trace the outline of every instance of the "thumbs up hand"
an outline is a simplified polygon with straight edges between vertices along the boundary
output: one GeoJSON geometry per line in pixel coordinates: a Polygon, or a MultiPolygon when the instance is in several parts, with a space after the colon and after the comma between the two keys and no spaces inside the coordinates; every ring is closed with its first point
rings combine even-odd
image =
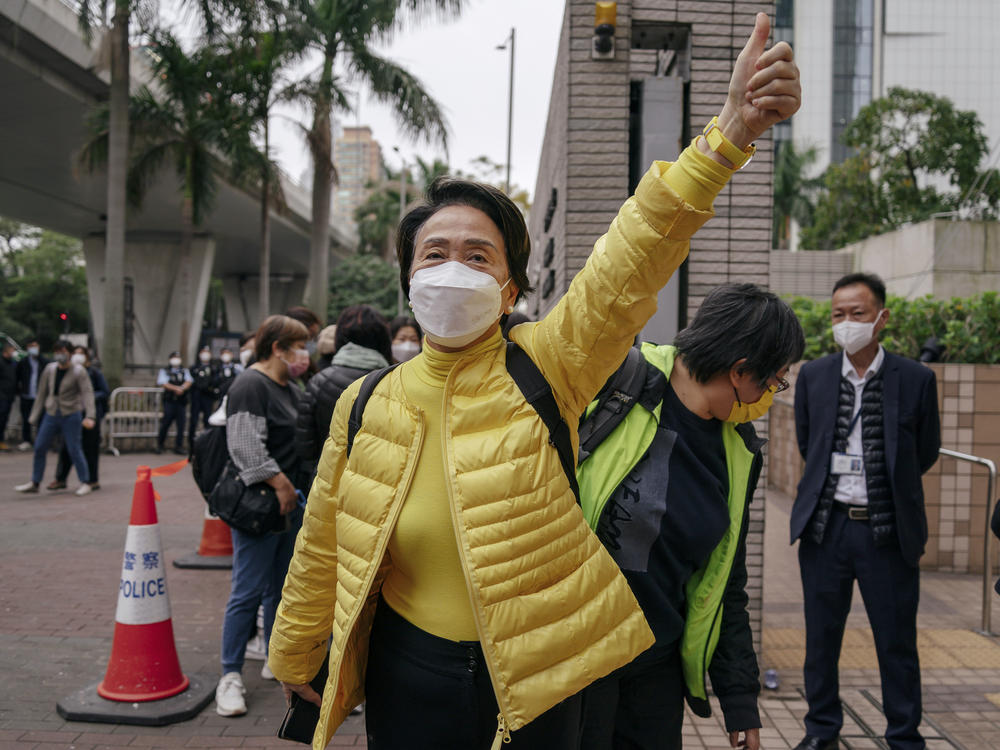
{"type": "Polygon", "coordinates": [[[765,50],[766,41],[770,31],[770,20],[767,14],[758,12],[753,31],[737,59],[730,82],[728,97],[719,119],[719,126],[723,134],[737,147],[745,148],[770,127],[794,114],[801,104],[801,87],[792,49],[785,41],[765,50]]]}

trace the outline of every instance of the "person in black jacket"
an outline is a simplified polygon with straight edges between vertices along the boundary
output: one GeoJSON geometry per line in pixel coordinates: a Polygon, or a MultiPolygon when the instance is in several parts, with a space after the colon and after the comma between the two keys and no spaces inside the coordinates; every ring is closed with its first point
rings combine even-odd
{"type": "Polygon", "coordinates": [[[880,668],[887,743],[891,750],[920,750],[926,746],[919,730],[922,712],[921,680],[917,646],[917,613],[919,601],[919,562],[928,536],[921,475],[935,463],[941,444],[935,372],[921,363],[885,351],[877,338],[889,320],[884,283],[875,275],[855,272],[839,279],[834,286],[831,311],[834,339],[844,350],[804,364],[797,379],[794,400],[797,440],[805,465],[790,518],[791,541],[799,540],[798,554],[803,591],[806,638],[804,678],[808,710],[804,721],[807,734],[796,750],[835,750],[844,718],[839,697],[838,658],[856,580],[866,608],[880,668]]]}
{"type": "Polygon", "coordinates": [[[189,434],[189,445],[193,445],[194,439],[199,427],[199,417],[200,415],[203,427],[207,427],[209,417],[215,409],[215,404],[218,393],[218,368],[212,361],[211,348],[205,345],[199,352],[197,362],[189,369],[194,382],[191,391],[189,434]]]}
{"type": "Polygon", "coordinates": [[[8,451],[9,447],[5,441],[5,437],[9,414],[14,401],[17,395],[16,364],[13,359],[14,348],[9,344],[5,342],[0,355],[0,451],[8,451]]]}
{"type": "Polygon", "coordinates": [[[17,364],[16,369],[17,390],[22,418],[22,441],[18,447],[22,451],[29,450],[33,443],[32,428],[29,420],[36,398],[39,379],[49,360],[40,354],[40,346],[37,339],[31,339],[26,346],[27,356],[23,357],[17,364]]]}
{"type": "Polygon", "coordinates": [[[639,360],[628,383],[638,383],[634,398],[622,397],[615,375],[581,426],[578,474],[581,506],[585,517],[622,570],[657,640],[654,646],[627,665],[584,688],[581,750],[632,748],[639,750],[675,750],[681,747],[685,697],[696,715],[710,715],[704,675],[708,671],[732,747],[760,749],[759,674],[747,607],[746,539],[749,526],[749,507],[763,463],[763,444],[750,422],[766,413],[774,393],[789,387],[783,376],[804,351],[804,334],[792,309],[774,295],[748,283],[718,286],[705,299],[690,326],[677,335],[674,346],[641,345],[641,356],[630,355],[622,367],[639,360]],[[599,429],[606,413],[618,417],[599,429]]]}
{"type": "Polygon", "coordinates": [[[388,366],[392,356],[389,329],[386,319],[370,305],[357,305],[345,308],[336,324],[336,350],[331,366],[319,372],[310,379],[304,397],[300,402],[296,430],[296,444],[300,457],[309,462],[315,462],[319,457],[328,434],[335,404],[346,387],[370,371],[388,366]]]}

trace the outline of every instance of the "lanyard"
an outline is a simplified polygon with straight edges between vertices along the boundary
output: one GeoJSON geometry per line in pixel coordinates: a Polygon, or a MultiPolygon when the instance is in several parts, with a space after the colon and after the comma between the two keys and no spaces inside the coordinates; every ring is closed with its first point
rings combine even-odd
{"type": "Polygon", "coordinates": [[[862,409],[859,407],[858,411],[854,415],[849,425],[845,438],[849,438],[860,418],[861,417],[862,409]]]}

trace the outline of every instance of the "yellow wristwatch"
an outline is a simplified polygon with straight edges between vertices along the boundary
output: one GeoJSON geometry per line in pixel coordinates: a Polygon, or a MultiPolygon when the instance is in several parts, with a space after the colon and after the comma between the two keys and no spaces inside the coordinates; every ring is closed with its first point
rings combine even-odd
{"type": "Polygon", "coordinates": [[[750,160],[757,149],[753,143],[744,150],[740,149],[725,137],[718,125],[718,118],[716,115],[703,130],[703,135],[710,149],[724,157],[733,164],[733,169],[737,170],[743,168],[750,160]]]}

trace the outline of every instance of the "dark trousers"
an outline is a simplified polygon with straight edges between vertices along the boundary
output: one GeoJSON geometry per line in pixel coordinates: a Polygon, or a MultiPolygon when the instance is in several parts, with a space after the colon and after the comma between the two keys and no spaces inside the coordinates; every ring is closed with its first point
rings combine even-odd
{"type": "Polygon", "coordinates": [[[845,512],[834,506],[821,545],[802,537],[798,550],[803,588],[806,630],[805,685],[809,708],[805,720],[806,731],[810,735],[828,740],[838,734],[844,721],[839,696],[838,664],[846,621],[850,610],[854,579],[858,583],[873,634],[880,671],[884,712],[887,719],[886,739],[891,750],[917,750],[926,747],[919,731],[922,708],[916,622],[919,599],[919,569],[904,563],[897,543],[875,547],[869,522],[850,520],[845,512]]]}
{"type": "MultiPolygon", "coordinates": [[[[499,711],[482,650],[478,641],[456,642],[434,636],[414,626],[392,610],[384,601],[379,601],[371,635],[365,687],[366,699],[365,708],[367,747],[373,750],[488,750],[496,736],[499,711]]],[[[563,701],[520,729],[510,733],[511,743],[503,746],[512,750],[578,750],[581,699],[579,694],[563,701]]]]}
{"type": "Polygon", "coordinates": [[[682,746],[683,701],[684,681],[679,653],[675,648],[654,657],[647,654],[586,687],[583,692],[583,714],[580,750],[679,750],[682,746]]]}
{"type": "Polygon", "coordinates": [[[182,451],[186,421],[187,404],[171,400],[164,400],[163,405],[164,409],[158,436],[158,446],[162,451],[169,428],[172,423],[176,422],[176,434],[175,447],[178,452],[182,451]]]}
{"type": "MultiPolygon", "coordinates": [[[[94,429],[83,428],[81,434],[81,445],[88,468],[89,483],[97,484],[99,480],[98,473],[98,466],[101,438],[100,423],[96,421],[94,429]]],[[[72,463],[65,441],[60,451],[56,470],[55,479],[64,483],[68,477],[72,463]]]]}
{"type": "Polygon", "coordinates": [[[32,432],[32,428],[29,422],[30,415],[36,399],[29,399],[23,396],[19,398],[20,411],[22,419],[22,442],[33,443],[32,432]]]}
{"type": "Polygon", "coordinates": [[[6,439],[6,432],[9,416],[13,403],[13,397],[0,396],[0,442],[4,442],[6,439]]]}
{"type": "Polygon", "coordinates": [[[201,415],[202,427],[208,427],[208,419],[211,415],[214,409],[214,397],[210,394],[204,393],[193,388],[191,392],[190,423],[189,445],[193,445],[194,438],[199,428],[199,417],[201,415]]]}

